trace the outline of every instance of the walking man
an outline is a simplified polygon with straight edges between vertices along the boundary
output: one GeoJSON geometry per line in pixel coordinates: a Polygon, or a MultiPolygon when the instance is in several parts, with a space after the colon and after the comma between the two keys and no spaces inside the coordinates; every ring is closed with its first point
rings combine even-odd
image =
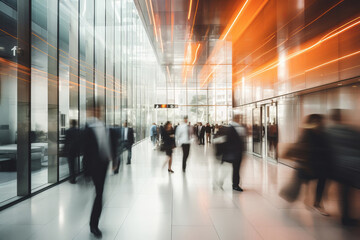
{"type": "Polygon", "coordinates": [[[189,155],[190,147],[190,141],[192,129],[187,123],[188,122],[188,118],[186,115],[184,118],[184,122],[180,125],[177,128],[175,134],[175,139],[177,143],[177,145],[182,147],[183,153],[182,169],[184,173],[186,170],[186,165],[187,159],[189,155]]]}

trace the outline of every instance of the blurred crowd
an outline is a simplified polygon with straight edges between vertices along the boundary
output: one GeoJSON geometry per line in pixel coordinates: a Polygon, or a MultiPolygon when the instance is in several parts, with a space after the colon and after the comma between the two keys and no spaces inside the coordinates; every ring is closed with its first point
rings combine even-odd
{"type": "MultiPolygon", "coordinates": [[[[358,131],[346,123],[342,109],[333,109],[329,115],[330,123],[325,125],[325,116],[318,114],[312,114],[306,117],[299,139],[286,152],[284,157],[293,161],[296,167],[292,179],[280,190],[280,196],[290,202],[297,200],[302,186],[307,184],[311,181],[317,181],[313,209],[323,215],[328,216],[322,202],[328,180],[336,181],[341,184],[341,200],[342,223],[346,225],[356,225],[357,221],[351,216],[351,195],[353,190],[360,187],[360,135],[358,131]]],[[[70,183],[76,183],[76,175],[74,169],[74,159],[81,154],[83,158],[84,171],[85,175],[91,177],[95,187],[96,193],[90,220],[90,231],[96,236],[101,236],[101,232],[98,227],[102,206],[102,197],[107,169],[111,161],[113,174],[118,174],[124,153],[127,152],[126,164],[131,164],[132,152],[132,147],[134,143],[134,131],[125,120],[122,126],[106,127],[101,118],[101,107],[95,106],[86,124],[85,128],[80,131],[75,120],[71,120],[71,126],[66,132],[64,151],[69,163],[70,183]]],[[[214,184],[222,188],[225,177],[219,170],[223,165],[232,166],[232,190],[241,192],[243,191],[240,185],[240,168],[245,150],[246,139],[249,134],[249,127],[243,124],[242,115],[235,114],[232,121],[227,124],[203,124],[199,122],[192,125],[185,116],[182,123],[174,126],[169,121],[164,124],[153,123],[150,129],[150,137],[154,150],[159,150],[165,153],[167,157],[163,166],[167,166],[168,173],[174,173],[172,166],[173,149],[177,147],[182,148],[182,170],[185,174],[187,167],[187,162],[192,144],[203,146],[212,144],[215,151],[215,158],[219,168],[214,168],[214,184]]]]}
{"type": "Polygon", "coordinates": [[[325,124],[326,116],[319,114],[312,114],[306,117],[298,141],[289,148],[284,157],[293,160],[296,164],[296,170],[292,179],[279,193],[282,197],[290,202],[297,200],[302,185],[306,184],[315,179],[317,183],[313,208],[323,215],[327,216],[329,215],[324,208],[322,201],[326,185],[330,180],[338,182],[342,188],[339,191],[341,202],[342,223],[345,225],[356,225],[357,221],[351,215],[351,195],[354,190],[360,188],[360,135],[359,131],[347,123],[344,110],[338,109],[332,109],[328,117],[329,123],[325,124]]]}

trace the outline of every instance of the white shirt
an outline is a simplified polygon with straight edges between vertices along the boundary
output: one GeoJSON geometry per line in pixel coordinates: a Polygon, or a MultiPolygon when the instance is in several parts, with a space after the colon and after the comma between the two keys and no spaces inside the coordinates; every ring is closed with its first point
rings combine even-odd
{"type": "Polygon", "coordinates": [[[198,135],[200,135],[201,131],[201,130],[203,126],[199,126],[198,129],[198,135]]]}
{"type": "Polygon", "coordinates": [[[129,140],[128,139],[128,127],[124,127],[123,130],[123,132],[124,136],[123,134],[124,140],[125,141],[129,140]]]}
{"type": "Polygon", "coordinates": [[[191,127],[184,123],[183,123],[176,128],[175,139],[177,143],[177,146],[181,146],[183,144],[190,144],[190,141],[191,127]]]}

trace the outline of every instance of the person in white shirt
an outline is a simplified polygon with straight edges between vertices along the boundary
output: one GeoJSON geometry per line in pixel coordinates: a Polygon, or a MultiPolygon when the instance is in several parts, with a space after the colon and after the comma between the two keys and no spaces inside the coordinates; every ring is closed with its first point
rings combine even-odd
{"type": "Polygon", "coordinates": [[[176,128],[175,136],[175,140],[177,144],[177,146],[181,146],[183,151],[183,154],[182,169],[184,173],[186,171],[186,167],[187,159],[189,155],[190,147],[190,143],[192,131],[192,127],[187,124],[188,120],[188,118],[186,115],[184,118],[184,122],[176,128]]]}

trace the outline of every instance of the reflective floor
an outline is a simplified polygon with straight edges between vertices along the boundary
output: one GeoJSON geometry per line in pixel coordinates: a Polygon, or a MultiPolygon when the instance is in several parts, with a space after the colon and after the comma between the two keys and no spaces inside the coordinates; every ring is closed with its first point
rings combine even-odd
{"type": "MultiPolygon", "coordinates": [[[[148,240],[206,240],[219,239],[223,240],[254,239],[359,239],[360,233],[359,228],[344,228],[339,222],[337,185],[330,182],[324,201],[325,208],[330,213],[330,217],[325,217],[306,207],[313,202],[314,185],[303,188],[301,199],[292,206],[277,196],[278,192],[289,180],[293,170],[285,165],[264,162],[260,159],[247,156],[242,167],[241,176],[244,193],[233,192],[231,188],[231,166],[218,164],[214,159],[212,147],[192,145],[186,174],[181,173],[181,150],[176,148],[174,155],[173,174],[169,174],[163,166],[166,159],[165,155],[154,150],[149,142],[145,141],[135,146],[133,150],[133,165],[122,165],[119,175],[112,175],[109,170],[104,195],[104,206],[99,228],[103,231],[103,239],[148,240]],[[222,188],[217,184],[223,177],[225,181],[222,188]]],[[[37,240],[74,239],[96,239],[90,234],[88,222],[94,195],[93,185],[80,178],[75,186],[67,182],[54,187],[23,202],[0,212],[0,239],[33,239],[37,240]]],[[[359,202],[360,196],[357,191],[355,198],[359,202]]],[[[359,216],[359,207],[353,212],[359,216]]]]}

